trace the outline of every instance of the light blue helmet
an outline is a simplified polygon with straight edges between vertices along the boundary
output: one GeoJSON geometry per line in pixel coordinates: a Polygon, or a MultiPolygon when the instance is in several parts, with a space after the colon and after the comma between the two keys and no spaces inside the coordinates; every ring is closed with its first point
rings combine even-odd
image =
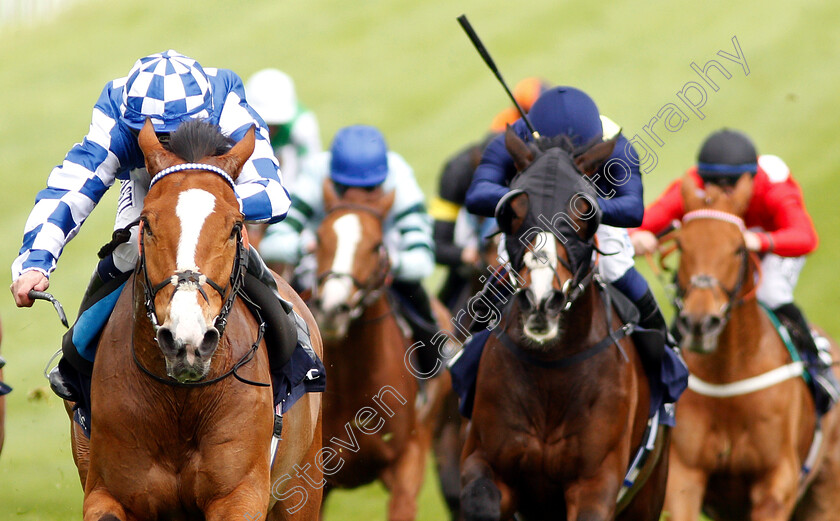
{"type": "Polygon", "coordinates": [[[359,187],[371,187],[381,184],[386,178],[388,173],[387,146],[382,133],[374,127],[363,125],[354,125],[340,129],[334,137],[331,148],[330,176],[333,181],[341,185],[359,187]]]}
{"type": "Polygon", "coordinates": [[[133,129],[141,129],[147,117],[151,119],[156,132],[172,132],[185,120],[195,118],[209,118],[212,107],[212,94],[209,80],[198,62],[173,50],[169,50],[139,59],[128,74],[124,88],[121,110],[121,120],[133,129]]]}

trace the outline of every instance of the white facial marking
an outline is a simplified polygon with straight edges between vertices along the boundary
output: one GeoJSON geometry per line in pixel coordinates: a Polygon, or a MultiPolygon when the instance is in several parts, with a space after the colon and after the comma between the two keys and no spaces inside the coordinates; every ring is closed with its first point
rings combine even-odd
{"type": "MultiPolygon", "coordinates": [[[[176,271],[191,270],[197,271],[195,255],[201,230],[208,216],[213,212],[215,205],[215,196],[205,190],[197,189],[190,189],[180,193],[175,210],[181,225],[181,232],[176,257],[176,271]]],[[[182,288],[173,295],[167,327],[171,330],[176,340],[195,347],[200,344],[208,327],[198,300],[204,300],[196,289],[191,290],[182,288]]]]}
{"type": "MultiPolygon", "coordinates": [[[[362,236],[361,222],[357,214],[347,214],[338,218],[333,224],[333,229],[337,237],[336,251],[331,269],[332,273],[352,275],[353,263],[357,248],[362,236]]],[[[323,311],[329,311],[341,304],[349,301],[353,287],[350,277],[335,277],[326,281],[323,288],[322,307],[323,311]]]]}
{"type": "Polygon", "coordinates": [[[557,266],[556,239],[553,234],[546,232],[540,232],[536,237],[534,250],[530,249],[525,253],[524,259],[525,263],[529,270],[531,277],[531,286],[536,302],[539,303],[548,295],[551,290],[555,276],[555,271],[557,266]]]}

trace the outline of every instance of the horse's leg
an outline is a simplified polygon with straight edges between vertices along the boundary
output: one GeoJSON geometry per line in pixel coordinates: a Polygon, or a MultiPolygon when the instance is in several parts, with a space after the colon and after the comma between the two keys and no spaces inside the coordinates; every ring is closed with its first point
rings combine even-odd
{"type": "Polygon", "coordinates": [[[489,463],[480,449],[474,451],[462,462],[461,479],[462,486],[460,500],[461,515],[464,521],[498,521],[502,519],[510,519],[516,511],[516,501],[512,490],[504,483],[497,479],[489,463]]]}
{"type": "Polygon", "coordinates": [[[827,423],[826,420],[833,420],[831,428],[832,432],[827,436],[823,459],[817,471],[818,472],[796,509],[794,517],[794,521],[827,521],[836,519],[840,508],[840,446],[840,426],[837,422],[837,408],[827,414],[824,420],[824,427],[827,423]]]}
{"type": "Polygon", "coordinates": [[[381,478],[386,487],[390,492],[390,498],[388,508],[388,521],[413,521],[417,514],[417,498],[423,483],[425,463],[431,442],[429,433],[420,423],[415,423],[414,435],[408,439],[401,455],[387,468],[382,473],[381,478]]]}
{"type": "Polygon", "coordinates": [[[708,475],[702,470],[690,467],[681,460],[679,452],[672,441],[669,453],[669,468],[667,480],[665,499],[662,515],[667,517],[668,521],[695,521],[699,518],[708,481],[708,475]]]}
{"type": "Polygon", "coordinates": [[[255,479],[249,479],[242,482],[228,494],[210,501],[204,508],[204,520],[209,521],[225,521],[233,519],[250,519],[255,520],[265,518],[269,497],[268,486],[260,486],[255,479]]]}
{"type": "Polygon", "coordinates": [[[83,504],[83,521],[135,521],[135,517],[128,514],[120,503],[104,488],[100,487],[93,490],[85,496],[83,504]]]}
{"type": "Polygon", "coordinates": [[[626,468],[626,458],[620,458],[620,451],[616,450],[606,456],[595,474],[590,477],[579,479],[567,485],[564,496],[565,496],[567,513],[566,519],[570,521],[604,521],[615,518],[616,499],[626,468]]]}
{"type": "Polygon", "coordinates": [[[452,397],[448,398],[443,411],[444,418],[434,441],[434,450],[438,475],[442,493],[454,521],[459,520],[460,502],[460,456],[463,438],[461,420],[457,407],[457,399],[453,393],[452,397]]]}
{"type": "Polygon", "coordinates": [[[791,452],[781,454],[775,468],[753,484],[750,490],[750,498],[752,506],[750,521],[785,521],[790,518],[795,505],[798,486],[799,468],[797,464],[798,460],[791,447],[791,452]]]}

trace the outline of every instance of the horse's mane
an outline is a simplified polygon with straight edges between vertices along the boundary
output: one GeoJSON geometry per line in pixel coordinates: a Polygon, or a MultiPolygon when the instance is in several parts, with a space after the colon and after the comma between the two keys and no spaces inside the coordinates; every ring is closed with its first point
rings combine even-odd
{"type": "Polygon", "coordinates": [[[188,120],[179,126],[177,130],[171,134],[167,148],[182,159],[189,162],[195,162],[205,157],[222,155],[229,151],[234,143],[229,137],[223,135],[218,126],[202,120],[188,120]]]}

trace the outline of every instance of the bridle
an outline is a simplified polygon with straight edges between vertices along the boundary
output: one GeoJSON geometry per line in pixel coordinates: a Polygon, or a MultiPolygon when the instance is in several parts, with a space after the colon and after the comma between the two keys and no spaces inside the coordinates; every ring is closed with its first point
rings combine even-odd
{"type": "MultiPolygon", "coordinates": [[[[365,309],[379,298],[384,290],[384,286],[389,274],[390,268],[388,253],[384,243],[380,242],[377,247],[378,257],[377,266],[365,280],[360,280],[352,274],[336,272],[329,268],[316,276],[316,283],[312,291],[312,300],[318,303],[318,288],[327,281],[333,279],[349,279],[359,291],[360,296],[352,306],[349,311],[351,319],[359,318],[365,309]]],[[[374,215],[377,219],[382,220],[383,215],[371,208],[363,205],[347,203],[338,205],[330,209],[326,216],[340,210],[362,211],[374,215]]]]}
{"type": "MultiPolygon", "coordinates": [[[[156,284],[152,283],[148,274],[144,243],[144,217],[139,220],[139,249],[140,259],[135,273],[142,272],[141,284],[144,292],[144,303],[146,314],[156,334],[160,328],[155,306],[155,300],[157,293],[170,284],[174,287],[170,302],[178,290],[197,290],[209,304],[209,299],[202,285],[207,284],[217,292],[224,301],[214,321],[214,327],[218,332],[220,340],[225,330],[228,316],[232,310],[237,294],[247,300],[242,290],[246,271],[247,247],[244,241],[241,222],[234,227],[237,246],[232,270],[227,285],[223,287],[200,272],[198,268],[176,271],[169,277],[156,284]]],[[[136,365],[145,374],[158,382],[175,387],[200,387],[216,383],[232,375],[243,383],[261,387],[269,387],[269,383],[255,382],[240,376],[236,371],[242,366],[252,360],[264,336],[265,324],[253,305],[259,325],[257,338],[248,351],[228,370],[221,375],[212,379],[193,382],[181,382],[161,377],[145,367],[137,357],[132,336],[131,350],[136,365]]],[[[162,178],[170,174],[186,170],[197,170],[211,172],[223,178],[233,189],[235,185],[231,177],[219,167],[207,164],[188,163],[170,167],[159,172],[152,180],[149,188],[162,178]]]]}
{"type": "MultiPolygon", "coordinates": [[[[140,218],[139,247],[140,260],[138,268],[143,274],[142,284],[144,292],[144,301],[147,315],[156,333],[160,327],[155,308],[155,299],[159,291],[171,284],[175,288],[170,297],[170,303],[178,290],[197,290],[209,305],[209,298],[202,286],[206,284],[215,290],[224,301],[219,313],[214,320],[214,326],[221,337],[224,332],[228,316],[233,306],[236,297],[241,291],[245,276],[246,254],[242,231],[242,224],[238,222],[234,230],[237,244],[233,267],[228,282],[224,287],[200,272],[198,268],[176,271],[168,278],[154,285],[148,275],[144,244],[144,227],[145,219],[140,218]]],[[[228,174],[218,167],[206,164],[188,163],[170,167],[159,172],[152,180],[149,188],[165,176],[186,170],[198,170],[210,172],[219,175],[233,188],[235,184],[228,174]]]]}
{"type": "MultiPolygon", "coordinates": [[[[677,281],[675,294],[673,300],[677,310],[681,312],[684,308],[685,296],[694,289],[717,289],[727,297],[726,303],[722,306],[720,313],[722,317],[727,318],[733,309],[754,297],[758,284],[749,292],[743,296],[739,296],[745,284],[749,271],[749,264],[752,256],[743,244],[736,253],[740,256],[740,264],[737,281],[732,288],[726,288],[715,276],[706,273],[694,274],[689,280],[688,285],[684,289],[677,281]]],[[[726,222],[737,226],[742,234],[745,229],[744,223],[741,218],[729,213],[717,210],[707,209],[701,209],[686,213],[683,217],[682,222],[684,224],[693,220],[708,219],[726,222]]]]}

